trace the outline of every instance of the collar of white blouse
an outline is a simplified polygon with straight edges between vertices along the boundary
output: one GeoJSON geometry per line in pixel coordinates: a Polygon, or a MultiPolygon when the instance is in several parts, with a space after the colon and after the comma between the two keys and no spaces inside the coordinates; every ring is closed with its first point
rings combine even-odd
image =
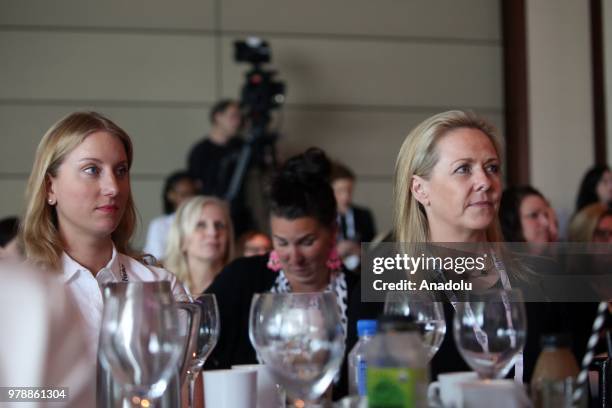
{"type": "MultiPolygon", "coordinates": [[[[114,245],[111,258],[105,266],[96,273],[95,278],[100,284],[109,282],[120,281],[122,280],[121,269],[118,253],[114,245]]],[[[72,258],[65,252],[62,253],[62,258],[64,282],[68,283],[74,279],[78,279],[83,274],[87,274],[92,277],[94,277],[92,272],[72,258]]]]}

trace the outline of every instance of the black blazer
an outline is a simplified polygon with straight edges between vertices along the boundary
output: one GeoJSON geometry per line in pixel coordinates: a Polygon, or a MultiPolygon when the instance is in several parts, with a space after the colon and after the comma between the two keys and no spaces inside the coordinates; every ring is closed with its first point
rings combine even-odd
{"type": "MultiPolygon", "coordinates": [[[[351,208],[353,212],[355,232],[360,242],[371,242],[376,234],[376,230],[375,226],[374,219],[371,212],[366,208],[352,205],[351,208]]],[[[339,234],[341,238],[345,238],[341,230],[339,234]]],[[[344,215],[339,214],[340,218],[344,215]]]]}
{"type": "Polygon", "coordinates": [[[366,208],[357,206],[352,206],[354,214],[356,231],[360,238],[361,242],[371,242],[376,234],[376,230],[373,216],[370,210],[366,208]]]}

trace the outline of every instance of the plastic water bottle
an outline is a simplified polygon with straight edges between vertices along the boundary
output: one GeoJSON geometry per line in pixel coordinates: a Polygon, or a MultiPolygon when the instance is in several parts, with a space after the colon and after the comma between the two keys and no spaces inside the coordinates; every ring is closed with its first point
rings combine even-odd
{"type": "Polygon", "coordinates": [[[367,396],[369,408],[427,408],[428,354],[424,346],[418,327],[411,318],[403,316],[383,316],[378,321],[378,332],[370,341],[366,348],[367,370],[367,396]]]}
{"type": "Polygon", "coordinates": [[[367,361],[365,353],[366,347],[376,333],[377,327],[377,320],[359,320],[357,323],[357,331],[359,339],[351,351],[348,356],[348,367],[349,395],[354,395],[365,396],[367,391],[366,387],[367,361]]]}

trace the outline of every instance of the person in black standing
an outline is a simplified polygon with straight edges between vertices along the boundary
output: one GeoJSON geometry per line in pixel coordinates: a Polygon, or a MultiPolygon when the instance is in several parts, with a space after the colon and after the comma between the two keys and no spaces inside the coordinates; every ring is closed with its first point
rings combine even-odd
{"type": "MultiPolygon", "coordinates": [[[[225,199],[233,175],[243,146],[244,142],[238,135],[243,120],[238,102],[230,99],[226,99],[218,102],[214,105],[210,112],[211,129],[209,135],[193,146],[188,156],[188,172],[200,183],[200,190],[203,195],[214,196],[225,199]]],[[[250,212],[246,206],[244,190],[242,188],[238,195],[231,203],[231,214],[237,236],[251,227],[250,212]]]]}

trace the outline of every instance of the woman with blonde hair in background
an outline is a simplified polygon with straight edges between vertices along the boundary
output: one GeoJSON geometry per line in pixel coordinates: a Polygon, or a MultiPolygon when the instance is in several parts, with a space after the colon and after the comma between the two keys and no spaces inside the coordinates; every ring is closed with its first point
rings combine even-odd
{"type": "Polygon", "coordinates": [[[184,289],[172,274],[163,269],[145,265],[138,260],[138,254],[129,248],[129,243],[136,226],[136,212],[132,196],[129,172],[133,162],[132,142],[126,132],[103,115],[93,112],[76,112],[65,117],[51,127],[43,137],[37,149],[26,192],[26,208],[21,227],[21,238],[27,259],[39,267],[62,276],[68,289],[73,296],[85,323],[88,342],[95,362],[102,316],[103,302],[101,287],[108,282],[151,281],[170,280],[175,297],[184,294],[184,289]]]}
{"type": "MultiPolygon", "coordinates": [[[[568,265],[569,273],[578,276],[585,278],[580,283],[586,284],[589,290],[596,294],[599,299],[610,299],[609,279],[611,267],[609,245],[612,241],[612,209],[607,205],[600,202],[595,202],[585,206],[572,217],[568,229],[568,243],[585,243],[574,248],[587,250],[591,246],[597,255],[585,258],[578,257],[575,263],[568,265]]],[[[571,328],[575,341],[585,345],[590,339],[591,322],[597,317],[598,302],[574,302],[569,309],[567,316],[572,322],[571,328]]],[[[596,353],[608,351],[603,345],[606,331],[612,327],[612,322],[610,316],[612,312],[612,302],[608,301],[608,307],[609,313],[600,331],[600,339],[595,348],[596,353]]],[[[583,288],[576,284],[572,293],[580,293],[583,288]]]]}
{"type": "Polygon", "coordinates": [[[207,196],[197,196],[188,200],[179,207],[169,233],[165,266],[181,280],[192,295],[198,295],[208,288],[218,274],[234,257],[234,246],[233,227],[227,203],[215,197],[207,196]]]}
{"type": "Polygon", "coordinates": [[[593,203],[585,207],[574,215],[570,223],[568,233],[568,241],[573,242],[587,242],[612,243],[612,210],[608,206],[601,203],[593,203]]]}

